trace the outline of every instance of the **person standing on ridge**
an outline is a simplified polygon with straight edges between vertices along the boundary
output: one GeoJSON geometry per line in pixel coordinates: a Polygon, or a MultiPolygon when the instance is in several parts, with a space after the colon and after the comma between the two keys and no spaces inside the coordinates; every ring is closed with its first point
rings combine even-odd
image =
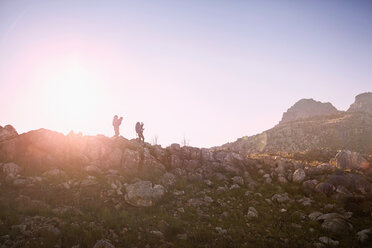
{"type": "Polygon", "coordinates": [[[138,122],[137,121],[135,128],[135,130],[138,136],[139,140],[139,141],[143,141],[144,143],[144,139],[143,132],[144,130],[143,125],[145,125],[141,122],[142,123],[138,122]]]}
{"type": "Polygon", "coordinates": [[[115,136],[113,137],[118,137],[120,134],[119,130],[119,126],[121,125],[123,118],[123,117],[118,118],[118,117],[116,114],[113,119],[112,125],[113,125],[115,133],[115,136]]]}

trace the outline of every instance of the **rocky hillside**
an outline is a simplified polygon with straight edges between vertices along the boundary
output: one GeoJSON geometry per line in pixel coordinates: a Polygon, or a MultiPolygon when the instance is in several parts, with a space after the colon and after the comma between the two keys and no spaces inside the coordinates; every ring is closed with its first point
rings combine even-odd
{"type": "Polygon", "coordinates": [[[337,114],[339,111],[330,103],[324,103],[310,99],[302,99],[297,102],[290,108],[284,113],[282,119],[280,123],[282,123],[305,119],[315,116],[320,116],[337,114]]]}
{"type": "Polygon", "coordinates": [[[369,93],[364,93],[356,96],[355,98],[355,102],[352,104],[348,110],[350,112],[367,112],[372,114],[372,92],[367,92],[369,93]]]}
{"type": "Polygon", "coordinates": [[[367,113],[357,112],[344,112],[335,115],[327,116],[321,116],[300,120],[280,124],[260,134],[248,137],[244,137],[239,139],[235,142],[223,145],[222,149],[234,150],[243,154],[256,153],[267,153],[288,152],[292,153],[321,148],[336,151],[340,149],[347,149],[368,154],[372,154],[372,115],[367,113]]]}
{"type": "Polygon", "coordinates": [[[371,98],[371,93],[366,93],[357,96],[355,101],[347,112],[337,111],[331,104],[322,103],[304,99],[299,101],[284,114],[281,122],[273,128],[254,136],[239,138],[236,142],[228,143],[217,149],[223,149],[236,151],[242,154],[261,153],[270,153],[287,152],[291,153],[317,149],[324,149],[334,151],[341,149],[347,149],[367,154],[372,154],[372,115],[369,109],[372,109],[371,98]]]}
{"type": "MultiPolygon", "coordinates": [[[[83,136],[72,133],[66,135],[43,129],[18,135],[14,128],[8,126],[0,129],[0,247],[92,247],[96,248],[131,247],[370,247],[372,235],[372,183],[371,158],[349,151],[341,151],[329,162],[318,162],[305,155],[301,158],[274,156],[264,154],[245,156],[233,151],[184,147],[174,144],[166,148],[140,143],[136,140],[128,140],[122,137],[110,138],[103,136],[83,136]]],[[[341,115],[334,121],[347,117],[341,115]]]]}

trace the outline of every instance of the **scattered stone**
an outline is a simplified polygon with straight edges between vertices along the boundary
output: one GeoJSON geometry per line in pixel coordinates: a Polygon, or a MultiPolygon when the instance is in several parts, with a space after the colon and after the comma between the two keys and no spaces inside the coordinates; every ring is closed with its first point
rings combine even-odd
{"type": "Polygon", "coordinates": [[[237,184],[233,184],[229,189],[231,190],[235,189],[239,189],[241,187],[237,184]]]}
{"type": "Polygon", "coordinates": [[[317,219],[319,216],[323,215],[323,213],[316,211],[314,212],[313,212],[308,215],[309,219],[313,221],[317,219]]]}
{"type": "Polygon", "coordinates": [[[186,233],[181,233],[183,234],[177,234],[176,237],[177,239],[182,240],[187,240],[187,236],[188,237],[186,233]]]}
{"type": "Polygon", "coordinates": [[[288,193],[283,193],[285,194],[280,195],[282,194],[276,194],[272,196],[271,200],[274,202],[280,203],[284,203],[290,200],[288,196],[288,193]]]}
{"type": "Polygon", "coordinates": [[[209,203],[213,203],[214,201],[211,197],[207,196],[205,196],[204,199],[205,202],[209,203]]]}
{"type": "Polygon", "coordinates": [[[220,227],[216,227],[215,230],[220,234],[226,234],[227,232],[228,231],[220,227]]]}
{"type": "Polygon", "coordinates": [[[336,246],[340,245],[339,244],[339,241],[336,241],[328,237],[323,236],[319,238],[319,241],[327,245],[336,246]]]}
{"type": "Polygon", "coordinates": [[[63,171],[59,169],[54,169],[43,173],[43,176],[48,177],[65,177],[66,175],[67,174],[63,171]]]}
{"type": "Polygon", "coordinates": [[[258,214],[257,210],[253,207],[249,207],[247,214],[247,217],[250,219],[254,218],[258,218],[258,214]]]}
{"type": "Polygon", "coordinates": [[[165,235],[163,233],[157,230],[154,230],[149,232],[158,237],[162,237],[165,235]]]}
{"type": "Polygon", "coordinates": [[[244,180],[243,177],[239,176],[236,176],[232,178],[232,182],[235,184],[237,184],[241,186],[245,185],[244,184],[244,180]]]}
{"type": "Polygon", "coordinates": [[[306,177],[305,171],[301,168],[300,168],[296,170],[293,174],[292,178],[293,182],[299,182],[299,183],[303,181],[304,181],[304,180],[306,177]]]}
{"type": "Polygon", "coordinates": [[[8,175],[10,174],[15,175],[19,174],[20,170],[21,172],[21,167],[14,163],[6,163],[2,165],[2,169],[4,174],[8,175]]]}
{"type": "Polygon", "coordinates": [[[84,170],[88,172],[91,172],[101,174],[102,172],[102,170],[96,166],[94,165],[89,165],[85,167],[84,170]]]}

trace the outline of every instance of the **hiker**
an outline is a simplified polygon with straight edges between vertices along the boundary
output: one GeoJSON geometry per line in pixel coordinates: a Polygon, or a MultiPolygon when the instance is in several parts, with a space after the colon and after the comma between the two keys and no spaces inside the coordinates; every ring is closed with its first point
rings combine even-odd
{"type": "Polygon", "coordinates": [[[135,128],[137,134],[139,138],[139,142],[140,141],[144,142],[144,138],[143,134],[144,128],[143,129],[144,124],[141,122],[142,123],[138,122],[137,121],[135,128]]]}
{"type": "Polygon", "coordinates": [[[119,126],[121,125],[123,118],[123,117],[118,118],[118,117],[116,114],[113,119],[112,125],[114,126],[115,136],[113,137],[118,137],[120,134],[119,130],[119,126]]]}

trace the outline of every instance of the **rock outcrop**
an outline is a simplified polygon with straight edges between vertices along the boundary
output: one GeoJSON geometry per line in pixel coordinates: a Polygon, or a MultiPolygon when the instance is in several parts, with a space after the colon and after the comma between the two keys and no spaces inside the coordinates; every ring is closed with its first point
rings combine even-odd
{"type": "Polygon", "coordinates": [[[363,93],[358,95],[355,97],[355,101],[350,107],[348,110],[350,112],[366,112],[372,114],[372,92],[366,92],[368,93],[363,93]]]}
{"type": "Polygon", "coordinates": [[[364,93],[356,97],[356,101],[347,112],[340,112],[329,103],[323,103],[317,102],[311,99],[302,99],[284,113],[282,120],[278,125],[260,134],[248,137],[243,137],[234,142],[228,143],[215,149],[229,150],[238,152],[242,154],[259,153],[302,152],[314,150],[322,150],[335,151],[344,149],[372,155],[372,115],[369,110],[370,106],[370,101],[372,93],[364,93]]]}
{"type": "Polygon", "coordinates": [[[284,113],[282,119],[280,123],[282,123],[294,121],[302,119],[306,119],[310,117],[318,116],[331,115],[339,113],[339,111],[330,103],[324,103],[310,99],[302,99],[297,102],[284,113]]]}
{"type": "Polygon", "coordinates": [[[288,152],[292,153],[323,149],[333,151],[345,149],[367,154],[372,154],[372,115],[367,113],[359,112],[345,112],[334,115],[314,117],[308,119],[282,123],[260,134],[248,137],[239,138],[237,141],[226,144],[215,149],[229,150],[239,152],[243,154],[258,153],[269,153],[288,152]]]}
{"type": "Polygon", "coordinates": [[[17,136],[18,134],[16,130],[13,126],[9,125],[4,126],[6,127],[1,127],[0,125],[0,142],[3,141],[8,140],[6,139],[11,139],[17,136]]]}

